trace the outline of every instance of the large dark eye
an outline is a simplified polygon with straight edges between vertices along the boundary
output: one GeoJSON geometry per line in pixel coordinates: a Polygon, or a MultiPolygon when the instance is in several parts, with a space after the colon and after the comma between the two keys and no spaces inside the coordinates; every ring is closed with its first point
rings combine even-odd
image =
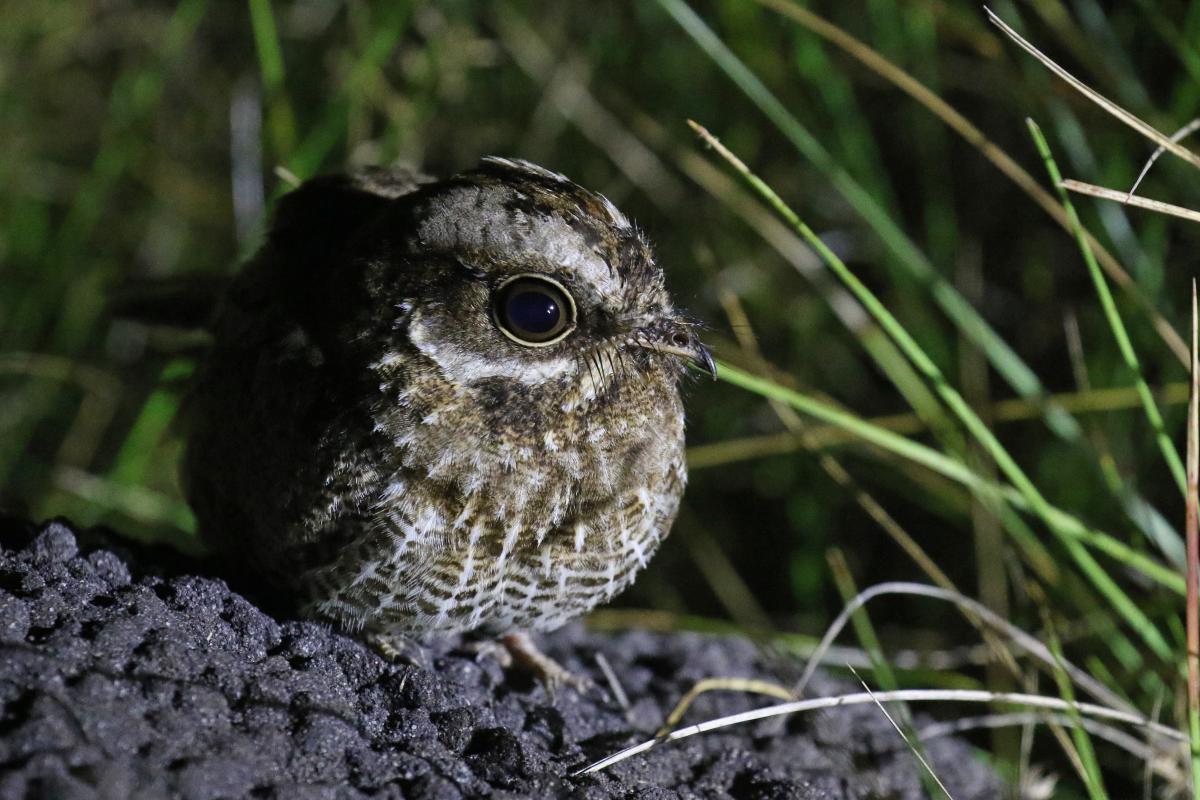
{"type": "Polygon", "coordinates": [[[570,294],[557,282],[543,276],[523,275],[508,279],[496,290],[493,301],[493,316],[498,326],[505,335],[523,345],[542,346],[559,341],[574,329],[576,310],[570,294]]]}

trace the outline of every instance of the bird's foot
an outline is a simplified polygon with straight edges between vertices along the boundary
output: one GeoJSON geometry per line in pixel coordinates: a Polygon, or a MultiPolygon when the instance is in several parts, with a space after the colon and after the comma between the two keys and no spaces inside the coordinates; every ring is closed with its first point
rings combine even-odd
{"type": "Polygon", "coordinates": [[[412,639],[403,635],[377,632],[372,632],[365,634],[364,638],[368,645],[390,662],[394,663],[411,665],[422,669],[428,669],[429,665],[427,655],[420,645],[412,639]]]}
{"type": "Polygon", "coordinates": [[[594,686],[593,682],[585,676],[576,675],[542,652],[527,633],[517,632],[502,636],[498,643],[507,652],[509,663],[519,664],[532,672],[551,695],[564,685],[574,689],[582,695],[594,686]]]}
{"type": "Polygon", "coordinates": [[[482,639],[464,643],[463,648],[474,656],[476,661],[485,660],[491,660],[495,662],[503,669],[509,669],[513,663],[513,657],[510,651],[501,641],[493,639],[482,639]]]}
{"type": "Polygon", "coordinates": [[[595,686],[590,679],[572,673],[540,650],[527,633],[516,632],[502,636],[497,639],[485,639],[468,643],[466,647],[477,659],[484,658],[494,660],[503,670],[518,665],[530,671],[552,696],[561,686],[569,686],[582,694],[595,686]]]}

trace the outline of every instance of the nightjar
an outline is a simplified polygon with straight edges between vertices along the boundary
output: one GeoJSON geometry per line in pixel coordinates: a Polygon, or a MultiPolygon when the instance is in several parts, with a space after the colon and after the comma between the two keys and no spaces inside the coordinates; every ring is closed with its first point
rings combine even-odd
{"type": "Polygon", "coordinates": [[[437,182],[394,169],[312,179],[282,199],[266,244],[229,287],[213,322],[214,343],[193,392],[184,484],[206,543],[296,601],[302,612],[385,642],[394,637],[473,631],[499,638],[553,681],[565,673],[535,650],[524,632],[554,629],[628,587],[669,531],[685,485],[684,418],[678,386],[687,360],[716,373],[693,325],[674,308],[651,250],[641,232],[605,198],[529,162],[489,157],[476,168],[437,182]]]}

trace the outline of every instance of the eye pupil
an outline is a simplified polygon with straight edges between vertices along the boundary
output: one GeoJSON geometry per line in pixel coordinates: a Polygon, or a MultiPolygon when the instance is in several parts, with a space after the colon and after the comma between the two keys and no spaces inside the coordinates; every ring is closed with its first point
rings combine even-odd
{"type": "Polygon", "coordinates": [[[506,336],[520,344],[528,346],[539,346],[553,344],[569,334],[574,326],[576,309],[572,298],[563,286],[551,278],[535,275],[521,275],[510,279],[499,286],[493,297],[492,313],[495,323],[506,336]]]}
{"type": "Polygon", "coordinates": [[[516,328],[536,334],[544,334],[552,330],[557,326],[562,315],[558,303],[547,293],[537,290],[521,290],[511,294],[506,304],[506,311],[508,319],[516,328]]]}

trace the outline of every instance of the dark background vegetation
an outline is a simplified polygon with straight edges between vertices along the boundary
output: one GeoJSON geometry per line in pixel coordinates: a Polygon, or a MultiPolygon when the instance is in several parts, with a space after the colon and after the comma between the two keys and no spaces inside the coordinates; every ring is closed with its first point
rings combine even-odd
{"type": "MultiPolygon", "coordinates": [[[[263,2],[83,0],[36,3],[0,2],[0,500],[6,509],[38,517],[60,515],[190,547],[190,518],[177,489],[179,409],[198,339],[114,318],[106,312],[107,294],[131,279],[228,275],[257,244],[270,202],[287,188],[277,168],[298,176],[399,161],[444,176],[490,154],[525,157],[606,194],[650,233],[679,303],[711,326],[707,337],[723,359],[870,417],[907,414],[906,402],[827,303],[794,263],[817,264],[795,238],[767,243],[748,222],[770,217],[718,161],[699,146],[684,120],[703,123],[777,190],[883,300],[985,419],[1013,393],[933,302],[928,282],[911,277],[836,187],[694,41],[662,2],[263,2]],[[752,330],[762,357],[745,346],[752,330]]],[[[1077,392],[1081,442],[1059,441],[1027,404],[1023,420],[996,422],[998,436],[1051,502],[1143,552],[1165,559],[1123,509],[1122,498],[1141,497],[1180,531],[1184,505],[1136,399],[1127,394],[1112,408],[1096,390],[1132,386],[1073,239],[963,139],[881,77],[785,16],[752,0],[694,3],[696,14],[899,226],[1053,393],[1077,392]],[[1067,330],[1074,324],[1082,349],[1073,359],[1067,330]]],[[[696,617],[817,636],[842,604],[826,557],[837,547],[860,586],[886,579],[928,579],[808,450],[776,439],[774,455],[760,455],[762,436],[787,430],[761,396],[698,378],[688,390],[692,480],[676,532],[620,606],[657,612],[606,619],[615,624],[705,624],[696,617]]],[[[860,0],[809,5],[934,90],[1049,188],[1023,119],[1039,120],[1066,174],[1115,188],[1128,188],[1153,147],[1065,87],[988,25],[978,4],[954,0],[860,0]]],[[[1112,624],[1105,602],[1076,580],[1035,592],[994,517],[960,488],[850,440],[828,450],[968,594],[980,596],[1026,629],[1039,629],[1043,596],[1073,633],[1067,652],[1121,685],[1131,667],[1102,642],[1112,624]]],[[[995,3],[995,10],[1088,82],[1168,134],[1199,113],[1200,4],[1032,0],[995,3]]],[[[1153,328],[1145,305],[1185,332],[1200,236],[1184,222],[1081,200],[1083,220],[1133,276],[1146,305],[1114,289],[1150,386],[1177,385],[1159,397],[1169,432],[1182,446],[1184,366],[1153,328]]],[[[971,645],[979,638],[952,609],[893,598],[873,611],[887,649],[971,645]]],[[[1141,193],[1195,208],[1200,201],[1196,171],[1169,155],[1156,165],[1141,193]]],[[[1179,599],[1106,562],[1120,582],[1178,643],[1179,599]]],[[[904,431],[992,473],[979,451],[908,426],[904,431]]],[[[1165,703],[1170,710],[1179,675],[1172,665],[1155,662],[1165,703]]],[[[968,668],[946,682],[988,681],[984,672],[968,668]]],[[[1054,541],[1030,518],[1029,524],[1057,557],[1054,541]]],[[[1135,698],[1149,711],[1152,686],[1135,698]]]]}

